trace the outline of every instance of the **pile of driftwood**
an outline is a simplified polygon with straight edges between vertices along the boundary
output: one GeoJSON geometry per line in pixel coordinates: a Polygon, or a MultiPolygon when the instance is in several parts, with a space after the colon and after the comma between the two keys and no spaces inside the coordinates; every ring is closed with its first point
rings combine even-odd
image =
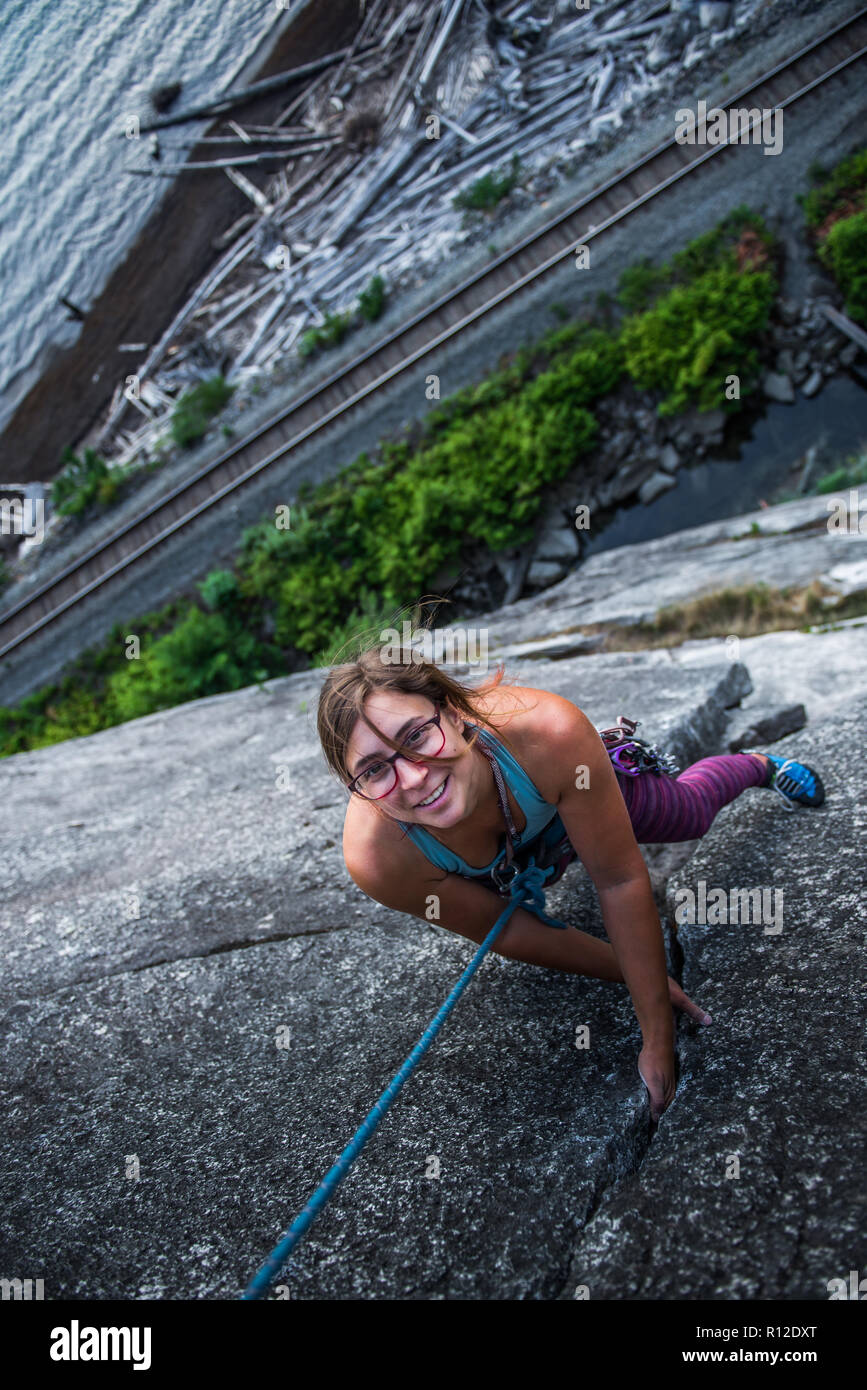
{"type": "Polygon", "coordinates": [[[266,372],[297,349],[302,333],[323,323],[326,314],[347,311],[376,273],[392,292],[428,277],[462,235],[463,212],[452,200],[486,172],[503,169],[517,154],[521,182],[563,158],[573,161],[605,131],[620,127],[625,110],[661,85],[672,65],[692,65],[736,19],[740,29],[759,0],[708,6],[673,0],[650,6],[643,0],[596,0],[584,11],[568,0],[542,4],[529,0],[370,0],[351,47],[206,105],[160,117],[141,129],[150,131],[206,116],[225,115],[224,128],[207,139],[215,148],[213,161],[166,166],[152,154],[149,166],[132,172],[196,179],[199,168],[221,169],[249,199],[252,208],[222,239],[225,252],[158,341],[130,372],[135,384],[118,390],[95,444],[120,464],[150,450],[183,387],[220,367],[235,383],[266,372]],[[304,86],[270,127],[239,124],[229,113],[253,93],[300,81],[304,86]],[[120,432],[118,425],[130,404],[144,417],[138,430],[120,432]],[[717,12],[707,25],[698,11],[717,12]]]}

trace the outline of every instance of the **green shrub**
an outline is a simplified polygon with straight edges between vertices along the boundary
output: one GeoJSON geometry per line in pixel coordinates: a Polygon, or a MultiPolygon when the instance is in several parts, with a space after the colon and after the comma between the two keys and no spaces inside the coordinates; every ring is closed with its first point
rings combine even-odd
{"type": "Polygon", "coordinates": [[[306,332],[299,341],[298,351],[300,356],[308,357],[322,348],[332,346],[342,341],[352,321],[352,315],[348,312],[337,314],[329,311],[325,316],[323,324],[306,332]]]}
{"type": "Polygon", "coordinates": [[[824,172],[813,165],[807,173],[820,176],[821,180],[817,186],[799,198],[804,210],[807,225],[814,229],[820,226],[831,213],[854,200],[862,206],[867,188],[867,147],[842,160],[829,175],[823,177],[824,172]]]}
{"type": "Polygon", "coordinates": [[[107,700],[119,720],[125,721],[190,700],[241,688],[270,675],[257,634],[240,622],[234,622],[222,612],[207,613],[191,605],[179,624],[159,639],[145,645],[140,659],[126,661],[125,668],[112,673],[107,682],[107,700]]]}
{"type": "Polygon", "coordinates": [[[688,285],[718,265],[731,262],[731,254],[746,229],[755,232],[763,246],[770,252],[775,242],[761,217],[744,205],[739,205],[713,228],[695,238],[673,255],[670,262],[654,266],[648,257],[625,269],[618,282],[617,300],[629,313],[636,314],[648,309],[651,303],[667,290],[679,285],[688,285]]]}
{"type": "Polygon", "coordinates": [[[238,580],[233,571],[223,569],[211,571],[197,586],[204,605],[209,611],[215,612],[221,610],[228,612],[236,611],[241,597],[238,580]]]}
{"type": "Polygon", "coordinates": [[[520,161],[516,152],[512,157],[508,172],[500,173],[490,171],[474,181],[469,188],[454,196],[452,200],[454,207],[470,210],[493,208],[507,195],[518,182],[520,174],[520,161]]]}
{"type": "Polygon", "coordinates": [[[385,289],[383,277],[378,274],[373,276],[368,285],[359,295],[359,308],[363,317],[369,321],[374,321],[380,317],[383,309],[385,297],[385,289]]]}
{"type": "Polygon", "coordinates": [[[819,252],[820,259],[831,268],[846,300],[845,311],[851,318],[867,324],[867,210],[836,222],[831,228],[819,252]]]}
{"type": "Polygon", "coordinates": [[[619,278],[616,299],[619,304],[629,312],[635,313],[644,310],[656,294],[668,284],[670,276],[667,266],[654,267],[649,258],[644,257],[641,261],[625,269],[619,278]]]}
{"type": "Polygon", "coordinates": [[[657,413],[668,416],[695,404],[704,411],[726,404],[725,378],[736,374],[744,385],[758,374],[759,362],[755,339],[765,326],[775,295],[775,279],[769,271],[738,271],[732,256],[702,274],[690,284],[673,287],[646,313],[626,319],[621,330],[627,369],[639,387],[664,391],[657,413]]]}
{"type": "Polygon", "coordinates": [[[227,383],[222,375],[218,374],[197,384],[183,393],[176,403],[172,414],[171,433],[175,443],[180,447],[187,447],[201,438],[206,432],[210,420],[228,401],[236,388],[227,383]]]}
{"type": "MultiPolygon", "coordinates": [[[[100,492],[109,477],[109,469],[105,460],[89,447],[85,447],[82,457],[76,456],[68,445],[62,456],[63,468],[51,484],[51,499],[54,510],[63,515],[81,515],[93,504],[101,501],[100,492]]],[[[104,491],[103,496],[109,495],[104,491]]]]}

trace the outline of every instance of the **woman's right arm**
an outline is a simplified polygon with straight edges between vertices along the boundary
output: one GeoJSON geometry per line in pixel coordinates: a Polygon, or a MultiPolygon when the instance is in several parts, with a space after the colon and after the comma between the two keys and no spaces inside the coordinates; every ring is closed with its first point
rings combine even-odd
{"type": "MultiPolygon", "coordinates": [[[[365,894],[385,906],[440,925],[481,945],[508,902],[481,885],[454,873],[431,875],[431,864],[409,840],[390,846],[386,860],[381,846],[358,846],[355,851],[344,849],[347,868],[354,882],[365,894]]],[[[623,979],[612,944],[577,929],[561,930],[546,925],[524,908],[516,909],[490,949],[502,956],[558,970],[623,983],[623,979]]]]}

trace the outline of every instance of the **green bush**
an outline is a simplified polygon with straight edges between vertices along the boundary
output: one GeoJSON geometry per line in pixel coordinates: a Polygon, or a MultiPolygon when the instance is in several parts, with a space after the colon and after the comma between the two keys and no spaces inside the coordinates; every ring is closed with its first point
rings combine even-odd
{"type": "Polygon", "coordinates": [[[197,586],[204,605],[209,611],[215,612],[221,610],[229,613],[237,611],[241,595],[237,577],[231,570],[213,570],[197,586]]]}
{"type": "Polygon", "coordinates": [[[348,312],[337,314],[329,311],[325,316],[324,323],[318,327],[308,330],[300,339],[298,349],[299,355],[306,358],[322,348],[332,346],[342,341],[352,321],[352,315],[348,312]]]}
{"type": "Polygon", "coordinates": [[[644,257],[641,261],[625,269],[619,278],[616,299],[619,304],[629,312],[633,313],[640,312],[646,308],[657,293],[668,284],[670,276],[667,266],[655,267],[648,258],[644,257]]]}
{"type": "Polygon", "coordinates": [[[831,213],[853,201],[863,206],[867,187],[867,147],[842,160],[828,176],[820,167],[812,166],[808,173],[821,179],[818,185],[799,198],[804,210],[807,225],[814,229],[820,226],[831,213]]]}
{"type": "Polygon", "coordinates": [[[867,210],[839,221],[832,226],[819,252],[820,259],[831,268],[846,300],[845,310],[848,315],[858,321],[867,324],[867,210]]]}
{"type": "Polygon", "coordinates": [[[194,699],[241,688],[258,680],[267,679],[271,672],[263,659],[262,645],[255,632],[241,623],[233,621],[222,612],[207,613],[191,605],[180,623],[164,636],[145,646],[140,658],[127,661],[125,668],[114,672],[107,680],[107,699],[119,721],[125,721],[194,699]]]}
{"type": "Polygon", "coordinates": [[[769,271],[738,271],[732,254],[725,261],[701,274],[691,284],[674,287],[646,313],[626,319],[621,330],[627,369],[639,387],[665,392],[657,412],[662,416],[673,414],[695,404],[704,411],[726,404],[725,378],[736,374],[743,384],[757,377],[759,366],[755,337],[765,327],[775,296],[775,279],[769,271]]]}
{"type": "Polygon", "coordinates": [[[359,295],[359,309],[363,317],[369,321],[374,321],[380,317],[383,309],[385,297],[385,289],[383,277],[378,274],[373,276],[368,285],[359,295]]]}
{"type": "Polygon", "coordinates": [[[76,455],[68,445],[62,456],[63,469],[51,483],[51,498],[53,509],[62,515],[82,515],[92,504],[102,502],[103,497],[113,500],[104,486],[109,481],[109,469],[105,460],[89,447],[85,448],[81,457],[76,455]]]}
{"type": "Polygon", "coordinates": [[[197,384],[183,393],[176,403],[172,414],[171,429],[172,438],[179,447],[187,447],[204,436],[211,418],[228,402],[236,387],[227,383],[222,375],[218,374],[197,384]]]}
{"type": "Polygon", "coordinates": [[[712,228],[694,239],[672,256],[671,261],[655,267],[647,256],[623,271],[618,282],[617,302],[631,314],[638,314],[648,309],[653,301],[677,285],[688,285],[722,263],[731,262],[731,254],[746,229],[755,232],[765,249],[771,251],[774,242],[761,217],[744,205],[740,205],[712,228]]]}
{"type": "Polygon", "coordinates": [[[475,180],[469,188],[454,196],[452,200],[454,207],[470,210],[493,208],[507,195],[518,182],[520,174],[520,161],[516,152],[512,157],[508,172],[500,173],[492,171],[475,180]]]}

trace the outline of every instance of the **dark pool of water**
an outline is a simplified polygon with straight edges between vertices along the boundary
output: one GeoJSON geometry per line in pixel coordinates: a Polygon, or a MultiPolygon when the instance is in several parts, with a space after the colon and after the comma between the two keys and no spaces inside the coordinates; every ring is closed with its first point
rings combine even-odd
{"type": "Polygon", "coordinates": [[[823,451],[816,477],[831,471],[846,456],[867,442],[867,375],[854,370],[832,377],[812,400],[798,394],[794,405],[768,403],[760,416],[735,417],[728,425],[725,443],[691,465],[685,463],[677,473],[677,484],[648,505],[634,501],[600,517],[591,516],[591,529],[581,533],[583,558],[600,551],[653,539],[673,532],[757,510],[762,500],[773,504],[783,490],[795,491],[806,451],[812,444],[820,445],[823,451]]]}

